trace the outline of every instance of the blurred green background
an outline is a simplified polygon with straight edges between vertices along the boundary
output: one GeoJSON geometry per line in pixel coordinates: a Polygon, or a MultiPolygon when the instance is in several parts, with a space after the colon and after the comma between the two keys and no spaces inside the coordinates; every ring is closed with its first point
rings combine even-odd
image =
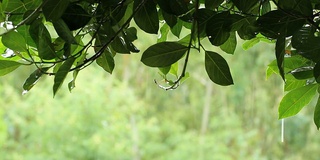
{"type": "MultiPolygon", "coordinates": [[[[234,80],[235,85],[228,87],[217,86],[211,82],[205,72],[204,66],[201,61],[204,57],[203,53],[192,53],[187,69],[191,77],[177,89],[172,91],[164,91],[154,84],[153,79],[161,80],[157,69],[145,67],[140,61],[141,54],[119,55],[115,57],[116,67],[113,75],[108,74],[95,64],[80,72],[76,84],[76,88],[69,94],[66,82],[54,99],[52,91],[53,77],[45,77],[28,93],[22,96],[22,85],[25,79],[33,72],[34,68],[21,68],[7,76],[1,77],[0,86],[0,153],[0,160],[246,160],[250,159],[259,160],[273,160],[277,159],[300,160],[317,160],[320,147],[320,138],[313,122],[313,105],[307,106],[296,116],[285,120],[285,133],[284,142],[281,142],[281,124],[277,117],[277,110],[278,104],[284,94],[282,90],[283,84],[279,76],[273,76],[266,81],[265,75],[266,67],[274,58],[273,45],[262,43],[244,52],[239,45],[234,56],[218,52],[228,60],[234,80]]],[[[155,43],[157,36],[141,38],[135,43],[142,52],[151,44],[155,43]]]]}

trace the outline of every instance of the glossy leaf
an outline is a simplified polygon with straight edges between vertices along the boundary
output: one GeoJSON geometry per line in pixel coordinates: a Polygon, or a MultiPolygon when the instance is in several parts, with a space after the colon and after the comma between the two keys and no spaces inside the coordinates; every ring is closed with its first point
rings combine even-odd
{"type": "Polygon", "coordinates": [[[18,67],[22,65],[23,64],[14,61],[2,60],[0,60],[0,76],[2,76],[7,74],[13,71],[18,68],[18,67]]]}
{"type": "Polygon", "coordinates": [[[283,98],[280,103],[279,110],[279,119],[280,119],[296,115],[300,110],[310,102],[315,95],[318,85],[314,84],[310,84],[312,85],[307,85],[293,90],[287,93],[283,98]]]}
{"type": "Polygon", "coordinates": [[[57,92],[60,88],[64,81],[66,77],[69,72],[70,68],[72,67],[73,63],[75,60],[75,58],[71,57],[65,61],[60,67],[57,71],[54,78],[53,92],[54,96],[55,96],[57,92]]]}
{"type": "Polygon", "coordinates": [[[206,71],[209,77],[214,83],[225,86],[234,84],[233,83],[233,80],[231,75],[229,67],[225,59],[217,53],[209,51],[205,52],[205,65],[206,71]]]}
{"type": "MultiPolygon", "coordinates": [[[[157,34],[159,29],[159,20],[156,5],[152,0],[149,0],[145,2],[140,10],[135,14],[134,19],[134,20],[139,27],[140,28],[144,31],[148,33],[155,34],[157,34]]],[[[143,1],[141,0],[135,0],[134,3],[134,8],[135,8],[140,5],[143,1]]]]}
{"type": "Polygon", "coordinates": [[[58,19],[62,16],[64,12],[67,8],[69,3],[69,0],[48,0],[44,1],[44,6],[43,4],[42,10],[44,15],[48,21],[54,21],[58,19]]]}
{"type": "Polygon", "coordinates": [[[146,65],[152,67],[166,67],[176,62],[181,58],[182,58],[188,49],[189,48],[176,42],[160,42],[162,43],[158,43],[149,47],[142,55],[141,61],[146,65]]]}
{"type": "Polygon", "coordinates": [[[115,66],[115,63],[113,57],[109,51],[105,50],[102,54],[96,61],[96,63],[106,71],[111,74],[112,74],[112,72],[115,66]]]}
{"type": "Polygon", "coordinates": [[[26,52],[27,51],[26,42],[23,36],[17,32],[13,31],[10,32],[2,36],[2,41],[3,45],[4,45],[9,48],[15,51],[24,52],[26,52]]]}
{"type": "Polygon", "coordinates": [[[44,67],[46,68],[41,68],[37,69],[31,74],[30,75],[25,81],[23,85],[23,87],[24,91],[28,91],[35,85],[45,72],[47,72],[47,70],[51,67],[44,67]]]}
{"type": "Polygon", "coordinates": [[[66,23],[61,19],[58,19],[53,22],[53,25],[58,35],[66,42],[72,44],[76,44],[76,41],[72,33],[66,23]]]}
{"type": "Polygon", "coordinates": [[[231,32],[229,37],[227,41],[219,47],[223,50],[223,51],[229,54],[234,54],[237,44],[236,34],[233,32],[231,32]]]}

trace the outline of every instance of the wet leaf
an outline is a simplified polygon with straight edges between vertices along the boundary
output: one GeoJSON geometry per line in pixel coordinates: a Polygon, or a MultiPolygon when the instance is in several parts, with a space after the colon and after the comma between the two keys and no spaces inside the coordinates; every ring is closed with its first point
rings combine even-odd
{"type": "Polygon", "coordinates": [[[45,72],[51,67],[44,67],[46,68],[41,68],[37,69],[31,74],[30,75],[25,81],[23,85],[24,92],[25,91],[29,91],[38,81],[44,73],[45,72]]]}

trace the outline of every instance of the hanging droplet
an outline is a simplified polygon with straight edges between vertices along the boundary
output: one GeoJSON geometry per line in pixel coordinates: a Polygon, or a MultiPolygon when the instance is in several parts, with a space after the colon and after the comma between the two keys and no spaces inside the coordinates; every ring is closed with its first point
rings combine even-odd
{"type": "Polygon", "coordinates": [[[24,95],[28,93],[28,90],[24,90],[22,93],[22,95],[24,95]]]}

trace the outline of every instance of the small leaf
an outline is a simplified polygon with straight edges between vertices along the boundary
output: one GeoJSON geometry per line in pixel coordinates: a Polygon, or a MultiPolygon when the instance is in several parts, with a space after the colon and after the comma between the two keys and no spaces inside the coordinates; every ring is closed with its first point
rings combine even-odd
{"type": "Polygon", "coordinates": [[[23,87],[24,91],[28,91],[36,84],[43,74],[43,73],[47,71],[50,67],[46,67],[44,68],[40,68],[35,70],[25,81],[23,85],[23,87]]]}
{"type": "Polygon", "coordinates": [[[318,131],[320,127],[320,95],[317,101],[317,103],[315,107],[314,116],[314,123],[316,124],[318,131]]]}
{"type": "Polygon", "coordinates": [[[102,54],[96,61],[96,63],[106,71],[111,74],[112,74],[113,68],[114,70],[115,65],[113,57],[109,51],[105,50],[102,54]]]}
{"type": "Polygon", "coordinates": [[[26,42],[23,36],[17,32],[13,31],[10,32],[2,36],[2,41],[3,45],[4,45],[9,48],[15,51],[24,52],[26,52],[27,51],[26,42]]]}
{"type": "Polygon", "coordinates": [[[185,53],[188,49],[189,48],[176,42],[160,42],[162,43],[158,43],[149,47],[142,55],[141,61],[146,65],[152,67],[166,67],[176,62],[181,58],[182,58],[185,53]]]}
{"type": "Polygon", "coordinates": [[[48,21],[54,21],[60,18],[61,17],[68,6],[69,2],[69,0],[46,0],[43,6],[42,10],[44,15],[48,21]]]}
{"type": "MultiPolygon", "coordinates": [[[[140,28],[144,31],[148,33],[155,34],[157,34],[159,29],[159,20],[156,5],[153,0],[147,0],[137,12],[134,17],[134,20],[139,27],[140,28]]],[[[135,0],[134,3],[134,8],[136,8],[144,1],[140,0],[135,0]]]]}
{"type": "Polygon", "coordinates": [[[13,71],[19,67],[19,66],[23,64],[14,61],[2,60],[0,60],[0,76],[6,75],[7,74],[13,71]]]}
{"type": "Polygon", "coordinates": [[[258,37],[256,37],[252,39],[244,42],[242,46],[243,49],[246,50],[250,49],[252,47],[256,44],[260,42],[260,38],[258,37]]]}
{"type": "Polygon", "coordinates": [[[229,54],[234,54],[237,44],[237,41],[235,32],[231,32],[229,37],[227,41],[219,47],[223,50],[223,51],[229,54]]]}
{"type": "Polygon", "coordinates": [[[53,20],[53,25],[58,35],[66,42],[72,44],[76,44],[76,41],[72,33],[65,22],[61,19],[59,19],[54,21],[53,20]]]}
{"type": "Polygon", "coordinates": [[[54,97],[61,86],[70,70],[71,66],[72,68],[73,63],[75,60],[75,58],[73,57],[71,57],[65,61],[60,67],[56,73],[54,79],[53,91],[54,97]]]}
{"type": "Polygon", "coordinates": [[[308,85],[292,90],[285,95],[282,99],[280,103],[279,110],[279,119],[280,119],[296,115],[300,110],[310,102],[316,93],[316,92],[318,85],[314,84],[310,84],[312,85],[308,85]]]}
{"type": "Polygon", "coordinates": [[[231,85],[233,84],[233,80],[231,75],[229,67],[225,59],[217,53],[209,51],[208,51],[206,52],[205,53],[205,65],[206,71],[209,77],[214,83],[224,86],[231,85]]]}

